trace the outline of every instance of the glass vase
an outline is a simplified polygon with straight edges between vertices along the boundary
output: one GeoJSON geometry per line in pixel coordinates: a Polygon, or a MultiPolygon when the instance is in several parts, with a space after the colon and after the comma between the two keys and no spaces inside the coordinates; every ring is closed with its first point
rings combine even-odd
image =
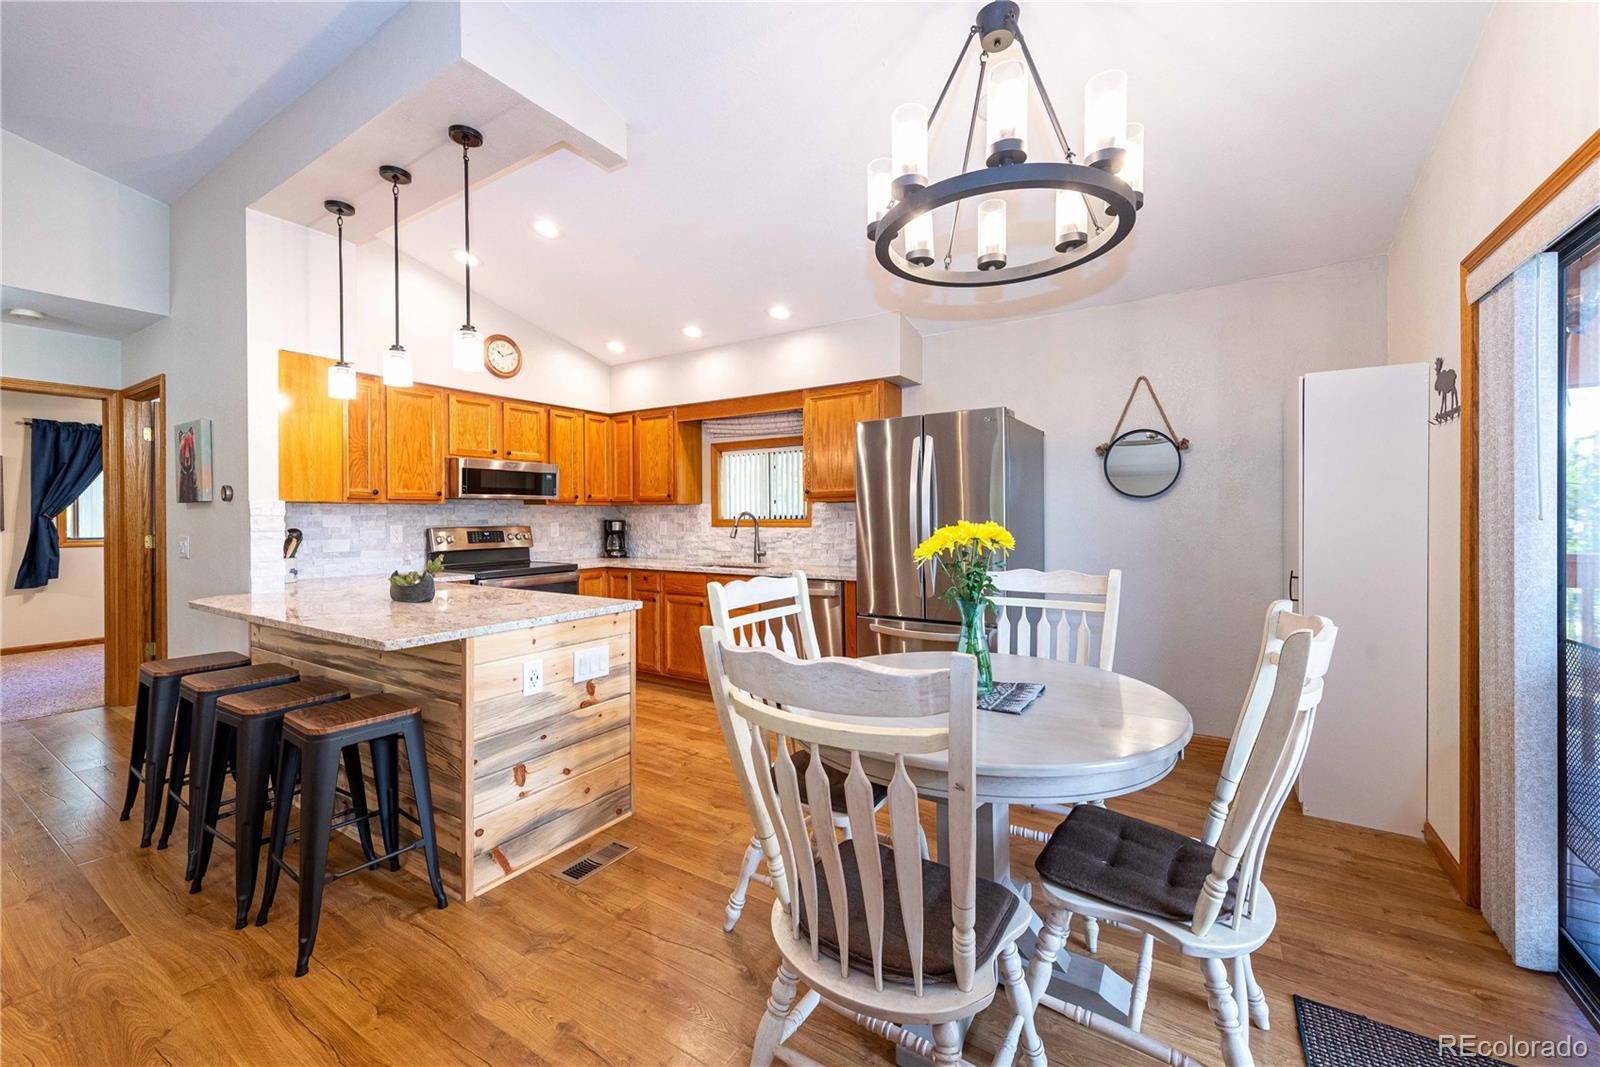
{"type": "Polygon", "coordinates": [[[986,629],[986,618],[987,600],[956,599],[960,615],[961,627],[957,648],[958,652],[974,656],[977,662],[977,695],[981,698],[989,694],[993,688],[991,661],[986,629]]]}

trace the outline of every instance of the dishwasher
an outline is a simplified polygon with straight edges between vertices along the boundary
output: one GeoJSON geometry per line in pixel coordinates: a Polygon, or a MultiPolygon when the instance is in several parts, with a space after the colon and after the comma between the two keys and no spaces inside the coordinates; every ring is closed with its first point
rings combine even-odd
{"type": "Polygon", "coordinates": [[[824,657],[844,656],[842,583],[838,581],[822,581],[808,580],[810,606],[820,655],[824,657]]]}

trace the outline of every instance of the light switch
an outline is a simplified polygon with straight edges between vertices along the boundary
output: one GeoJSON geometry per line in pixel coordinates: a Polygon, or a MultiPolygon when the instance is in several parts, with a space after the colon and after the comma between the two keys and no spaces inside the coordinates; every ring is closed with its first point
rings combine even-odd
{"type": "Polygon", "coordinates": [[[542,658],[529,658],[523,662],[522,688],[524,696],[531,696],[541,693],[543,689],[543,671],[542,658]]]}
{"type": "Polygon", "coordinates": [[[177,542],[178,554],[180,558],[187,559],[191,558],[191,546],[190,537],[186,535],[178,538],[177,542]]]}
{"type": "Polygon", "coordinates": [[[579,683],[592,679],[606,676],[609,672],[609,649],[605,644],[589,648],[576,650],[573,654],[573,682],[579,683]]]}

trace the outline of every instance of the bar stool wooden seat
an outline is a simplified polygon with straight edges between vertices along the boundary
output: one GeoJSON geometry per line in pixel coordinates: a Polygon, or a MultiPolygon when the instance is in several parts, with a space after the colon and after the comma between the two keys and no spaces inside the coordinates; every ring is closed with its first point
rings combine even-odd
{"type": "MultiPolygon", "coordinates": [[[[289,872],[299,883],[299,949],[295,976],[305,975],[316,938],[325,884],[389,860],[394,868],[400,855],[420,846],[424,850],[427,871],[438,909],[448,905],[439,873],[427,763],[419,705],[387,692],[295,710],[285,715],[276,782],[279,796],[290,797],[298,784],[301,792],[300,861],[298,872],[289,872]],[[355,820],[332,821],[337,774],[343,753],[363,743],[370,743],[384,821],[385,853],[330,876],[325,872],[331,831],[355,820]],[[397,778],[399,739],[405,743],[416,809],[415,817],[398,809],[397,778]],[[398,847],[398,817],[416,822],[421,839],[398,847]]],[[[281,801],[274,809],[271,847],[257,926],[266,924],[280,873],[284,871],[290,804],[281,801]]]]}
{"type": "Polygon", "coordinates": [[[140,847],[149,846],[161,809],[161,801],[165,793],[181,680],[191,674],[237,667],[250,663],[248,654],[225,651],[148,661],[140,665],[125,801],[119,819],[128,821],[141,782],[147,786],[140,847]]]}
{"type": "MultiPolygon", "coordinates": [[[[201,827],[202,839],[190,891],[198,894],[209,865],[213,842],[219,838],[232,846],[235,853],[236,930],[245,927],[255,890],[266,812],[269,805],[269,782],[275,773],[284,716],[293,711],[351,697],[349,687],[321,678],[305,678],[300,681],[230,694],[217,701],[215,740],[211,758],[211,773],[201,827]],[[216,830],[221,811],[221,767],[231,759],[236,783],[232,839],[216,830]]],[[[346,751],[346,771],[357,813],[365,812],[365,791],[358,754],[354,748],[346,751]]],[[[364,820],[359,824],[367,856],[372,857],[370,833],[364,820]]],[[[279,792],[271,803],[288,805],[293,801],[291,792],[279,792]]]]}
{"type": "Polygon", "coordinates": [[[157,848],[166,849],[180,806],[190,811],[185,879],[192,879],[199,845],[200,820],[192,815],[204,811],[204,791],[210,778],[210,759],[215,731],[216,705],[221,698],[235,693],[299,681],[299,671],[279,663],[261,662],[228,669],[186,676],[180,685],[171,774],[168,781],[166,812],[157,848]]]}

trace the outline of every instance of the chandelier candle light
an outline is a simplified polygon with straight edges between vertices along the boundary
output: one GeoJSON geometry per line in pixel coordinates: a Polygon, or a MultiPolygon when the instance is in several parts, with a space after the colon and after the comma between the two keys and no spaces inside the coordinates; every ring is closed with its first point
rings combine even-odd
{"type": "Polygon", "coordinates": [[[379,168],[380,178],[391,183],[393,196],[394,254],[394,301],[395,341],[383,358],[383,381],[386,386],[399,387],[411,387],[414,383],[413,361],[410,355],[400,342],[400,251],[398,245],[399,223],[398,196],[399,187],[410,183],[413,179],[407,170],[393,165],[384,165],[379,168]]]}
{"type": "Polygon", "coordinates": [[[1085,158],[1077,163],[1018,23],[1020,8],[1011,0],[994,0],[980,10],[931,111],[918,102],[902,104],[891,113],[891,156],[871,161],[867,184],[867,236],[881,265],[893,275],[922,284],[951,287],[991,286],[1046,277],[1092,261],[1126,239],[1144,202],[1144,128],[1127,120],[1127,74],[1117,69],[1091,77],[1085,91],[1085,158]],[[960,174],[930,182],[929,135],[975,37],[979,40],[978,72],[960,174]],[[1007,256],[1007,195],[1033,190],[1054,191],[1054,255],[1012,264],[1007,256]],[[1027,129],[1031,85],[1036,91],[1062,155],[1061,162],[1030,159],[1027,129]],[[976,269],[952,269],[962,201],[978,200],[976,269]],[[933,213],[951,203],[956,206],[941,267],[935,267],[933,213]],[[981,105],[986,105],[986,146],[981,166],[972,167],[973,141],[981,105]]]}
{"type": "Polygon", "coordinates": [[[344,343],[344,306],[342,242],[342,227],[344,218],[355,214],[355,208],[347,202],[329,199],[325,201],[324,208],[336,216],[336,244],[338,252],[338,312],[339,350],[337,362],[328,369],[328,394],[331,399],[345,400],[354,399],[357,394],[357,382],[354,367],[345,360],[344,343]]]}
{"type": "Polygon", "coordinates": [[[463,207],[465,246],[462,259],[465,273],[465,320],[454,340],[452,364],[455,370],[466,372],[484,372],[483,346],[480,336],[471,323],[471,296],[470,281],[472,258],[470,247],[470,173],[469,150],[483,146],[483,135],[476,129],[463,125],[452,125],[449,129],[449,138],[462,147],[463,171],[463,207]]]}

